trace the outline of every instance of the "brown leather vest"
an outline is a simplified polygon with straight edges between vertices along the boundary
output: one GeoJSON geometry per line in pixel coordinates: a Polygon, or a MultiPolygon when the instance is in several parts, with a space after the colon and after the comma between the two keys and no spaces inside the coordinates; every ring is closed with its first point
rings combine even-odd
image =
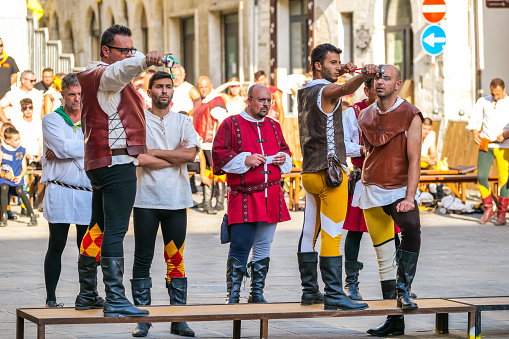
{"type": "Polygon", "coordinates": [[[213,99],[207,103],[203,103],[202,100],[195,100],[193,104],[194,105],[193,122],[194,127],[199,136],[202,138],[204,143],[212,143],[214,134],[214,127],[216,120],[210,113],[212,109],[219,106],[226,109],[226,105],[222,97],[218,96],[213,99]]]}
{"type": "MultiPolygon", "coordinates": [[[[85,150],[85,171],[112,165],[112,152],[109,146],[109,127],[108,114],[102,110],[97,99],[97,94],[99,87],[101,77],[107,66],[103,65],[77,74],[78,79],[82,88],[82,101],[83,105],[82,114],[82,129],[84,134],[85,150]]],[[[124,128],[126,133],[127,151],[129,155],[138,155],[147,151],[146,144],[146,139],[145,118],[142,103],[138,94],[131,83],[128,83],[122,91],[122,97],[119,105],[117,109],[124,128]]]]}
{"type": "MultiPolygon", "coordinates": [[[[327,157],[327,146],[326,125],[327,119],[325,115],[318,106],[317,101],[320,90],[327,84],[320,84],[303,88],[298,91],[298,119],[301,149],[303,158],[302,169],[302,173],[315,173],[328,168],[327,157]]],[[[344,142],[341,105],[338,105],[333,113],[333,120],[336,157],[342,165],[346,165],[346,151],[344,142]]]]}
{"type": "Polygon", "coordinates": [[[409,128],[415,116],[419,115],[422,121],[423,119],[421,112],[415,106],[405,101],[395,109],[385,114],[380,114],[373,105],[362,111],[359,116],[358,121],[362,134],[366,149],[366,154],[362,174],[362,181],[364,185],[376,185],[385,189],[395,189],[407,186],[409,162],[407,154],[407,137],[405,133],[409,128]]]}

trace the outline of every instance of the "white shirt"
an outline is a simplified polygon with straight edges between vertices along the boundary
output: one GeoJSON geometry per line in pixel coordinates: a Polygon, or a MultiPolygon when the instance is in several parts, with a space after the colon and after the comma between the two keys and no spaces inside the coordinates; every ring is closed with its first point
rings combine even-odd
{"type": "Polygon", "coordinates": [[[426,157],[428,156],[429,150],[435,141],[436,134],[434,131],[430,131],[430,132],[428,135],[424,140],[422,144],[421,151],[421,157],[426,157]]]}
{"type": "Polygon", "coordinates": [[[32,156],[37,156],[39,153],[40,146],[42,143],[42,122],[34,118],[33,117],[31,122],[28,122],[23,119],[16,123],[16,128],[20,134],[21,145],[25,148],[28,154],[32,156]]]}
{"type": "MultiPolygon", "coordinates": [[[[227,173],[238,174],[242,174],[246,172],[252,168],[246,165],[245,162],[246,158],[252,154],[251,152],[242,152],[236,156],[223,167],[222,170],[227,173]]],[[[278,152],[277,154],[270,156],[269,154],[267,161],[264,165],[264,171],[267,171],[267,165],[272,163],[275,155],[280,154],[284,154],[286,158],[284,164],[279,166],[282,174],[290,173],[292,168],[292,161],[290,156],[286,153],[282,152],[278,152]]],[[[270,117],[259,120],[253,118],[244,110],[239,114],[241,118],[243,118],[248,121],[258,123],[263,122],[267,119],[271,119],[270,117]]],[[[257,127],[259,137],[261,138],[260,126],[257,127]]],[[[260,143],[262,150],[262,154],[265,154],[263,147],[263,143],[260,143]]],[[[268,174],[265,174],[265,183],[268,179],[268,174]]],[[[267,189],[265,189],[265,195],[267,198],[267,189]]]]}
{"type": "MultiPolygon", "coordinates": [[[[90,61],[86,69],[91,69],[101,65],[108,65],[105,70],[101,78],[97,94],[97,98],[100,106],[105,113],[109,115],[109,124],[110,128],[109,137],[109,145],[111,149],[127,148],[125,131],[117,113],[117,109],[122,98],[121,92],[126,85],[131,82],[134,77],[147,68],[146,60],[145,56],[142,57],[133,57],[122,60],[109,65],[101,61],[90,61]]],[[[137,158],[126,155],[120,155],[118,156],[112,156],[112,165],[126,164],[132,162],[137,166],[138,162],[137,158]]]]}
{"type": "MultiPolygon", "coordinates": [[[[214,136],[218,126],[228,117],[228,113],[227,113],[226,109],[222,108],[223,107],[215,106],[210,112],[211,116],[215,119],[217,120],[217,121],[214,127],[214,136]]],[[[203,104],[210,102],[210,101],[219,96],[220,96],[213,88],[212,90],[202,101],[203,104]]],[[[202,146],[203,150],[212,150],[212,144],[214,143],[202,143],[202,146]]]]}
{"type": "Polygon", "coordinates": [[[193,85],[187,82],[183,82],[182,84],[174,88],[174,92],[172,101],[174,105],[171,107],[172,111],[177,112],[183,111],[187,113],[193,109],[193,101],[190,96],[189,93],[193,86],[193,85]]]}
{"type": "MultiPolygon", "coordinates": [[[[475,129],[480,132],[480,137],[495,141],[498,135],[509,129],[509,96],[507,95],[502,99],[495,102],[490,94],[477,100],[477,102],[471,113],[469,120],[469,124],[466,128],[467,130],[471,130],[475,129]]],[[[489,148],[509,148],[509,139],[505,139],[502,143],[490,143],[489,148]]]]}
{"type": "Polygon", "coordinates": [[[41,115],[43,103],[43,97],[42,93],[38,90],[34,88],[30,91],[28,93],[22,90],[18,86],[10,91],[5,94],[6,97],[9,101],[12,107],[7,107],[4,111],[7,118],[11,120],[12,124],[16,127],[16,123],[20,121],[23,117],[20,101],[25,98],[29,98],[32,100],[34,109],[33,110],[33,118],[41,121],[41,115]]]}
{"type": "MultiPolygon", "coordinates": [[[[362,209],[366,209],[376,207],[389,205],[399,199],[405,198],[406,196],[407,187],[403,187],[395,189],[387,189],[374,185],[363,185],[362,180],[357,182],[352,200],[352,206],[361,208],[362,209]]],[[[391,112],[405,101],[398,96],[395,104],[384,114],[391,112]]],[[[420,201],[420,192],[418,188],[414,199],[419,203],[420,201]]],[[[376,101],[372,104],[379,113],[382,114],[380,109],[376,101]]],[[[390,159],[386,160],[390,162],[390,159]]],[[[406,130],[405,135],[406,137],[406,130]]]]}
{"type": "MultiPolygon", "coordinates": [[[[80,127],[75,129],[68,125],[59,114],[54,112],[44,116],[42,123],[44,144],[43,149],[44,155],[49,148],[53,151],[58,159],[46,160],[45,156],[41,157],[43,166],[41,183],[45,184],[53,180],[80,187],[92,188],[84,169],[84,136],[80,127]]],[[[71,223],[81,225],[88,225],[91,219],[92,199],[92,192],[72,189],[49,183],[47,187],[43,203],[44,210],[43,215],[50,223],[71,223]]]]}
{"type": "Polygon", "coordinates": [[[62,96],[59,92],[58,93],[52,85],[44,94],[44,96],[49,95],[52,97],[53,101],[52,111],[54,111],[64,104],[62,102],[62,96]]]}
{"type": "Polygon", "coordinates": [[[357,118],[353,107],[350,107],[344,111],[342,117],[344,137],[345,148],[347,157],[360,157],[361,155],[360,151],[361,147],[359,137],[359,130],[357,122],[357,118]]]}
{"type": "MultiPolygon", "coordinates": [[[[187,168],[187,164],[177,164],[171,167],[160,169],[153,169],[141,167],[137,167],[137,191],[134,206],[138,208],[161,209],[175,210],[187,208],[193,206],[193,202],[188,173],[187,168]]],[[[145,110],[146,126],[146,140],[148,149],[174,150],[181,141],[185,140],[189,141],[188,148],[199,147],[198,136],[194,128],[191,120],[188,116],[171,111],[161,119],[147,110],[145,110]]]]}

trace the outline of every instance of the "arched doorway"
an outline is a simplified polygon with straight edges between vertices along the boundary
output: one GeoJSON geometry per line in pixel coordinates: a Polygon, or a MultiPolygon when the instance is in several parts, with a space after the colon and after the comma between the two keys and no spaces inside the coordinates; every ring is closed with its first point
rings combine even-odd
{"type": "Polygon", "coordinates": [[[98,60],[100,57],[100,36],[101,32],[99,30],[99,24],[94,11],[92,9],[90,16],[90,24],[89,28],[90,42],[90,56],[89,60],[98,60]]]}
{"type": "Polygon", "coordinates": [[[62,41],[62,51],[65,53],[70,53],[75,54],[74,43],[73,30],[72,26],[71,21],[67,21],[64,26],[64,34],[62,41]]]}
{"type": "Polygon", "coordinates": [[[412,18],[411,4],[409,0],[387,0],[385,40],[386,58],[386,63],[394,65],[400,69],[402,74],[402,80],[409,79],[413,76],[413,34],[411,26],[412,18]]]}

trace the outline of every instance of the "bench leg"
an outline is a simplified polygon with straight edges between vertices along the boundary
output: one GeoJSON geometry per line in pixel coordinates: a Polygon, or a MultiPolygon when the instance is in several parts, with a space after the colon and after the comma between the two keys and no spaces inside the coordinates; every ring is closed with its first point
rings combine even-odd
{"type": "Polygon", "coordinates": [[[37,339],[45,339],[45,325],[38,325],[37,330],[37,339]]]}
{"type": "Polygon", "coordinates": [[[240,339],[241,337],[241,320],[234,320],[233,323],[233,339],[240,339]]]}
{"type": "Polygon", "coordinates": [[[16,339],[23,339],[24,337],[24,318],[20,316],[17,316],[16,333],[16,339]]]}
{"type": "Polygon", "coordinates": [[[436,328],[435,332],[441,334],[445,334],[449,333],[448,326],[449,313],[439,313],[437,314],[436,315],[436,328]]]}
{"type": "Polygon", "coordinates": [[[479,323],[480,321],[480,312],[470,312],[468,314],[468,328],[467,339],[481,339],[480,327],[479,329],[476,328],[476,324],[478,316],[478,314],[476,313],[479,313],[479,323]]]}
{"type": "Polygon", "coordinates": [[[260,339],[268,339],[268,319],[261,319],[260,322],[260,339]]]}

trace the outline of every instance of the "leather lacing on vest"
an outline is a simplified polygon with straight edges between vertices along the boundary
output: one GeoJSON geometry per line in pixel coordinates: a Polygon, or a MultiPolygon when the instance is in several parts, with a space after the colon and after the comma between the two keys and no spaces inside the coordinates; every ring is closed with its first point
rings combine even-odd
{"type": "Polygon", "coordinates": [[[335,138],[334,127],[333,114],[326,114],[326,131],[327,149],[327,153],[328,157],[332,157],[336,158],[335,149],[335,138]]]}
{"type": "Polygon", "coordinates": [[[108,117],[109,133],[108,139],[109,139],[111,149],[116,148],[114,147],[113,147],[119,140],[126,141],[126,132],[119,115],[119,111],[116,111],[115,113],[108,117]],[[122,130],[121,131],[118,137],[112,137],[112,132],[120,130],[122,130]]]}

